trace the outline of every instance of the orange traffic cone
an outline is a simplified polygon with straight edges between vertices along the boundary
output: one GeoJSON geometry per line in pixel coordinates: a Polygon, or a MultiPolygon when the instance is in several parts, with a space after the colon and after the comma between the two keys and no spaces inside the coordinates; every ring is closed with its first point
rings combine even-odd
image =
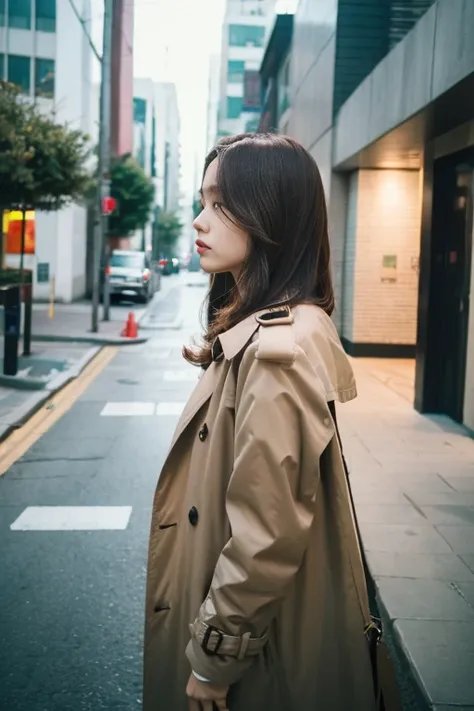
{"type": "Polygon", "coordinates": [[[134,312],[129,312],[128,318],[124,327],[121,333],[121,337],[133,338],[137,338],[138,332],[138,325],[135,319],[134,312]]]}

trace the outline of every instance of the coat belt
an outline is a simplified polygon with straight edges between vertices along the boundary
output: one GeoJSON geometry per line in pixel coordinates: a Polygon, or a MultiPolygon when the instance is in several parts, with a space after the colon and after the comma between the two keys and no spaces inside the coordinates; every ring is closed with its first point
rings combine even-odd
{"type": "Polygon", "coordinates": [[[245,633],[241,636],[235,636],[227,635],[217,628],[206,624],[198,618],[194,623],[190,625],[190,631],[192,635],[198,642],[205,652],[209,655],[231,656],[241,660],[248,656],[256,656],[262,651],[268,639],[267,635],[260,637],[251,637],[250,633],[245,633]]]}

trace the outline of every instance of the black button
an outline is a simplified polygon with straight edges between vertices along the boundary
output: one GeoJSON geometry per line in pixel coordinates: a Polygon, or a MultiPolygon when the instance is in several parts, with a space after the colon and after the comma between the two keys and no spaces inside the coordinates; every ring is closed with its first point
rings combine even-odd
{"type": "Polygon", "coordinates": [[[202,428],[200,430],[198,435],[201,442],[204,442],[208,435],[208,428],[206,424],[204,424],[202,428]]]}
{"type": "Polygon", "coordinates": [[[190,522],[192,526],[196,526],[198,522],[199,514],[197,508],[193,506],[190,510],[188,514],[189,522],[190,522]]]}

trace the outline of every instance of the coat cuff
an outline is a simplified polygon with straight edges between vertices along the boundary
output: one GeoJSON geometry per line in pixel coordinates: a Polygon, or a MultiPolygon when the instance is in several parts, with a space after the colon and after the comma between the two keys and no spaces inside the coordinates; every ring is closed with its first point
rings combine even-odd
{"type": "Polygon", "coordinates": [[[186,655],[190,663],[192,671],[206,679],[210,679],[212,684],[222,686],[229,686],[239,681],[252,664],[256,657],[249,657],[242,660],[238,660],[234,657],[206,654],[199,643],[195,638],[191,638],[186,649],[186,655]]]}

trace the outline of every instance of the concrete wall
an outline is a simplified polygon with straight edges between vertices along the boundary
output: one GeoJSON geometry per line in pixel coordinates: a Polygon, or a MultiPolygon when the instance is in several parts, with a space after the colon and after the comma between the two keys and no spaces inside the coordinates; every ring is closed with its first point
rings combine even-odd
{"type": "Polygon", "coordinates": [[[300,141],[311,153],[317,162],[321,172],[327,196],[329,197],[330,186],[331,157],[334,81],[336,42],[337,0],[321,0],[316,3],[311,0],[300,0],[294,20],[294,27],[290,86],[292,107],[288,129],[289,133],[300,141]]]}
{"type": "Polygon", "coordinates": [[[418,262],[420,246],[421,211],[421,192],[420,175],[418,171],[363,170],[353,174],[350,180],[344,266],[344,308],[342,316],[342,335],[353,343],[397,344],[414,345],[416,341],[418,287],[418,262]],[[395,256],[397,261],[396,275],[383,269],[383,256],[395,256]],[[392,277],[396,281],[385,281],[392,277]]]}
{"type": "Polygon", "coordinates": [[[408,35],[399,43],[363,82],[342,106],[337,118],[334,142],[333,165],[338,166],[414,115],[474,71],[474,43],[471,38],[474,25],[474,3],[470,0],[439,0],[423,16],[408,35]],[[457,39],[453,49],[453,38],[457,39]]]}

